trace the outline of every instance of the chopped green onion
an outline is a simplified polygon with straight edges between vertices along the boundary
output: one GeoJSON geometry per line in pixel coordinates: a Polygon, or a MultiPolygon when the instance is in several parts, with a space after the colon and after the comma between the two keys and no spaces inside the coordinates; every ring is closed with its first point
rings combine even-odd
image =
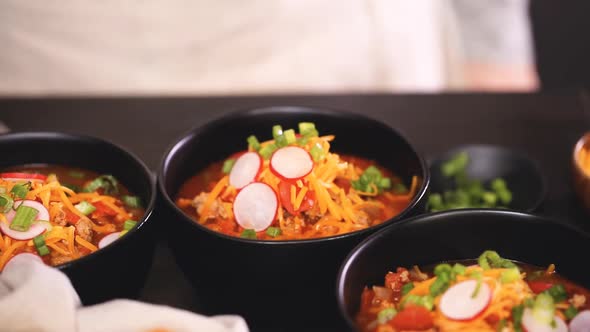
{"type": "Polygon", "coordinates": [[[530,297],[528,298],[526,298],[523,303],[525,307],[530,308],[532,308],[534,305],[534,298],[530,297]]]}
{"type": "Polygon", "coordinates": [[[520,280],[521,277],[520,272],[517,268],[510,268],[510,269],[503,271],[500,276],[501,281],[503,284],[508,283],[514,282],[515,281],[520,280]]]}
{"type": "Polygon", "coordinates": [[[578,313],[578,309],[577,309],[572,305],[570,305],[564,312],[564,314],[567,320],[570,320],[574,318],[578,313]]]}
{"type": "Polygon", "coordinates": [[[308,142],[310,137],[306,136],[302,136],[302,137],[297,138],[297,144],[301,146],[305,146],[308,142]]]}
{"type": "Polygon", "coordinates": [[[376,187],[378,193],[391,188],[391,179],[383,177],[381,172],[376,166],[372,165],[365,169],[361,175],[358,180],[351,181],[351,185],[353,189],[358,190],[363,192],[374,193],[376,187]]]}
{"type": "Polygon", "coordinates": [[[439,264],[435,267],[434,272],[435,275],[438,276],[446,275],[450,276],[452,269],[451,265],[446,263],[442,263],[444,264],[439,264]]]}
{"type": "Polygon", "coordinates": [[[537,295],[533,309],[532,315],[538,322],[548,324],[552,322],[554,318],[555,308],[555,304],[553,298],[549,294],[541,293],[537,295]]]}
{"type": "Polygon", "coordinates": [[[550,295],[553,299],[555,303],[558,303],[564,301],[568,298],[568,295],[566,291],[564,286],[560,284],[557,284],[552,286],[548,289],[542,292],[543,293],[550,295]]]}
{"type": "Polygon", "coordinates": [[[24,199],[29,191],[31,186],[31,182],[26,182],[28,183],[20,184],[15,184],[12,189],[11,192],[14,196],[15,197],[19,198],[24,199]]]}
{"type": "Polygon", "coordinates": [[[127,234],[129,230],[122,230],[119,235],[119,238],[127,234]]]}
{"type": "Polygon", "coordinates": [[[62,185],[70,189],[75,192],[81,192],[82,190],[82,188],[80,186],[72,184],[66,183],[62,183],[62,185]]]}
{"type": "Polygon", "coordinates": [[[397,314],[397,310],[394,308],[389,307],[391,308],[387,308],[380,310],[377,316],[377,321],[381,324],[385,324],[393,318],[397,314]]]}
{"type": "Polygon", "coordinates": [[[453,265],[452,271],[455,276],[458,275],[464,275],[466,272],[466,268],[464,265],[457,263],[453,265]]]}
{"type": "Polygon", "coordinates": [[[325,155],[325,152],[321,145],[318,143],[317,143],[313,145],[309,152],[315,162],[319,162],[325,155]]]}
{"type": "Polygon", "coordinates": [[[449,277],[445,275],[446,276],[437,277],[434,282],[430,285],[429,289],[430,293],[433,297],[435,297],[445,292],[448,288],[450,284],[450,282],[449,277]]]}
{"type": "Polygon", "coordinates": [[[502,204],[507,205],[512,201],[512,192],[511,192],[507,190],[505,190],[497,192],[498,197],[502,204]]]}
{"type": "Polygon", "coordinates": [[[281,229],[278,227],[268,227],[266,230],[266,234],[272,237],[276,237],[280,235],[281,235],[281,229]]]}
{"type": "Polygon", "coordinates": [[[274,139],[276,139],[283,134],[282,126],[278,125],[274,125],[272,128],[272,134],[274,139]]]}
{"type": "Polygon", "coordinates": [[[405,306],[407,304],[413,304],[417,305],[422,306],[429,310],[432,310],[434,306],[434,297],[429,295],[421,296],[416,295],[412,294],[408,294],[404,299],[401,306],[405,306]]]}
{"type": "Polygon", "coordinates": [[[273,144],[269,144],[263,147],[259,150],[259,154],[265,159],[269,159],[274,152],[278,149],[277,145],[273,144]]]}
{"type": "Polygon", "coordinates": [[[96,207],[90,203],[86,201],[82,201],[80,202],[74,206],[79,212],[85,215],[89,215],[90,214],[96,210],[96,207]]]}
{"type": "Polygon", "coordinates": [[[125,205],[131,208],[141,208],[142,206],[141,200],[140,197],[137,196],[123,195],[121,198],[125,205]]]}
{"type": "Polygon", "coordinates": [[[13,198],[9,195],[3,193],[1,194],[0,195],[0,213],[5,213],[9,212],[12,208],[14,202],[13,198]]]}
{"type": "Polygon", "coordinates": [[[431,296],[435,297],[443,293],[449,286],[452,279],[452,267],[448,264],[439,264],[434,268],[434,273],[437,277],[431,285],[429,289],[431,296]]]}
{"type": "Polygon", "coordinates": [[[410,292],[414,287],[413,281],[408,283],[404,284],[401,289],[401,293],[403,297],[404,296],[410,292]]]}
{"type": "Polygon", "coordinates": [[[21,204],[16,210],[16,213],[9,228],[14,230],[24,232],[28,230],[37,216],[39,211],[31,207],[27,206],[21,204]]]}
{"type": "Polygon", "coordinates": [[[247,138],[247,140],[249,149],[251,149],[255,151],[258,151],[260,148],[260,144],[256,136],[254,135],[252,135],[247,138]]]}
{"type": "Polygon", "coordinates": [[[281,134],[275,138],[275,144],[280,148],[285,147],[288,145],[287,138],[283,135],[281,134]]]}
{"type": "Polygon", "coordinates": [[[490,186],[496,193],[507,190],[507,186],[505,180],[501,178],[496,178],[491,182],[490,186]]]}
{"type": "Polygon", "coordinates": [[[33,238],[33,242],[36,248],[46,245],[45,244],[45,240],[43,235],[39,235],[33,238]]]}
{"type": "Polygon", "coordinates": [[[236,161],[236,159],[228,159],[224,161],[222,168],[222,172],[225,174],[229,174],[234,165],[236,161]]]}
{"type": "Polygon", "coordinates": [[[506,319],[501,319],[498,323],[496,330],[498,332],[504,332],[504,330],[507,326],[507,322],[506,319]]]}
{"type": "Polygon", "coordinates": [[[118,194],[118,182],[116,178],[111,175],[101,175],[90,182],[84,186],[83,191],[86,192],[94,192],[99,189],[103,189],[103,192],[108,195],[113,194],[118,194]]]}
{"type": "Polygon", "coordinates": [[[310,122],[302,122],[298,124],[299,133],[304,136],[312,136],[309,134],[317,133],[317,131],[314,123],[310,122]]]}
{"type": "Polygon", "coordinates": [[[45,245],[41,246],[36,248],[40,256],[44,256],[50,254],[50,252],[49,248],[45,245]]]}
{"type": "Polygon", "coordinates": [[[137,222],[133,220],[127,220],[124,222],[123,229],[126,230],[130,230],[134,228],[136,226],[137,222]]]}
{"type": "Polygon", "coordinates": [[[292,144],[296,143],[296,135],[294,130],[293,129],[289,129],[283,132],[283,136],[286,138],[288,144],[292,144]]]}
{"type": "Polygon", "coordinates": [[[391,179],[389,178],[381,178],[379,182],[377,184],[378,187],[383,190],[387,190],[391,188],[391,179]]]}
{"type": "Polygon", "coordinates": [[[471,298],[476,298],[481,288],[482,280],[482,273],[480,272],[474,272],[470,274],[472,275],[471,276],[475,278],[477,282],[476,285],[476,287],[471,295],[471,298]]]}
{"type": "Polygon", "coordinates": [[[408,193],[408,190],[406,186],[402,183],[396,183],[394,184],[392,189],[395,194],[401,194],[408,193]]]}
{"type": "Polygon", "coordinates": [[[522,320],[524,312],[525,307],[521,304],[521,305],[514,306],[512,309],[512,318],[514,326],[515,331],[520,332],[522,332],[522,320]]]}
{"type": "Polygon", "coordinates": [[[481,197],[483,201],[485,204],[489,204],[490,206],[494,206],[496,203],[498,198],[496,194],[492,192],[486,191],[484,192],[483,192],[481,197]]]}
{"type": "Polygon", "coordinates": [[[461,152],[456,155],[449,160],[442,164],[441,171],[445,177],[450,177],[464,171],[469,161],[469,155],[465,152],[461,152]]]}
{"type": "Polygon", "coordinates": [[[7,188],[3,186],[0,186],[0,194],[5,194],[7,192],[7,188]]]}
{"type": "Polygon", "coordinates": [[[443,200],[441,195],[437,193],[434,193],[429,195],[427,203],[428,209],[431,211],[437,211],[442,210],[444,209],[444,205],[443,200]]]}
{"type": "Polygon", "coordinates": [[[86,174],[80,171],[71,171],[67,174],[73,178],[82,179],[85,175],[86,174]]]}
{"type": "Polygon", "coordinates": [[[240,236],[243,238],[250,239],[256,239],[257,237],[256,232],[252,229],[245,229],[241,234],[240,236]]]}
{"type": "Polygon", "coordinates": [[[484,270],[488,270],[493,267],[494,268],[517,268],[515,264],[512,262],[499,256],[499,254],[495,251],[488,250],[483,252],[478,259],[478,263],[484,270]]]}

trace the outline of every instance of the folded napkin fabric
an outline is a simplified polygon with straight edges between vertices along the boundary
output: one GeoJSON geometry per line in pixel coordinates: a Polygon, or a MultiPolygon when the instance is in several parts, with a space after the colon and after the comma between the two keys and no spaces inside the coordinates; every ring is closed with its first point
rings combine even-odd
{"type": "Polygon", "coordinates": [[[180,332],[248,332],[248,327],[241,317],[232,315],[208,317],[166,306],[149,304],[128,300],[115,300],[101,304],[86,307],[82,306],[79,298],[67,277],[59,270],[45,265],[35,256],[21,254],[9,260],[0,276],[0,331],[19,332],[70,332],[180,332]]]}

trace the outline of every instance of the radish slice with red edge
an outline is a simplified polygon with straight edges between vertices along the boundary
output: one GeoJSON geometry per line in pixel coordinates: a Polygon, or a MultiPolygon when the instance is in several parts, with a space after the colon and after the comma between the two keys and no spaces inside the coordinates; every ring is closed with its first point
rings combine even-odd
{"type": "Polygon", "coordinates": [[[278,199],[274,190],[267,184],[259,182],[254,182],[243,188],[236,196],[233,205],[233,210],[236,221],[239,225],[245,229],[252,229],[257,232],[264,230],[270,226],[276,217],[278,206],[278,199]]]}
{"type": "Polygon", "coordinates": [[[584,310],[580,312],[571,320],[570,325],[570,332],[586,332],[590,331],[590,310],[584,310]]]}
{"type": "Polygon", "coordinates": [[[98,244],[98,248],[103,248],[109,245],[121,237],[121,232],[115,232],[107,235],[100,240],[98,244]]]}
{"type": "Polygon", "coordinates": [[[523,313],[522,320],[522,325],[527,332],[568,332],[568,328],[566,324],[560,317],[556,316],[554,318],[555,323],[556,323],[554,328],[551,323],[542,322],[535,318],[534,314],[532,309],[526,308],[523,313]]]}
{"type": "Polygon", "coordinates": [[[50,219],[49,213],[47,209],[43,204],[34,200],[18,200],[14,202],[13,208],[5,215],[9,224],[14,217],[16,213],[16,209],[22,204],[29,207],[36,209],[38,213],[35,220],[40,220],[49,221],[50,219]]]}
{"type": "Polygon", "coordinates": [[[465,280],[467,281],[460,282],[450,287],[442,296],[439,305],[442,314],[450,319],[463,321],[466,320],[470,320],[476,317],[480,314],[487,308],[491,301],[492,293],[490,287],[484,282],[481,283],[477,291],[478,281],[474,280],[465,280]],[[472,296],[475,292],[476,296],[472,296]]]}
{"type": "Polygon", "coordinates": [[[43,263],[43,261],[40,256],[30,253],[19,253],[8,260],[8,261],[4,266],[3,270],[5,270],[11,265],[20,261],[24,261],[28,260],[37,261],[43,263]]]}
{"type": "Polygon", "coordinates": [[[229,177],[229,184],[235,188],[240,189],[253,182],[257,179],[256,178],[262,169],[263,162],[261,157],[258,153],[254,152],[248,152],[243,154],[237,159],[230,172],[229,177]]]}
{"type": "Polygon", "coordinates": [[[303,178],[311,172],[314,166],[312,157],[307,151],[302,148],[294,146],[287,146],[289,147],[284,147],[274,152],[270,160],[270,168],[273,173],[279,177],[286,180],[297,180],[303,178]]]}
{"type": "Polygon", "coordinates": [[[47,176],[42,174],[34,173],[9,172],[5,172],[7,173],[0,173],[0,177],[4,180],[11,181],[45,181],[47,178],[47,176]]]}
{"type": "MultiPolygon", "coordinates": [[[[29,229],[23,232],[11,229],[10,225],[16,214],[16,210],[12,209],[7,213],[5,214],[6,222],[0,222],[0,231],[4,234],[15,240],[29,240],[45,232],[50,226],[46,222],[33,223],[29,229]]],[[[19,200],[14,203],[14,208],[18,208],[21,204],[36,209],[38,213],[35,220],[40,221],[49,221],[49,212],[41,203],[31,200],[19,200]]]]}

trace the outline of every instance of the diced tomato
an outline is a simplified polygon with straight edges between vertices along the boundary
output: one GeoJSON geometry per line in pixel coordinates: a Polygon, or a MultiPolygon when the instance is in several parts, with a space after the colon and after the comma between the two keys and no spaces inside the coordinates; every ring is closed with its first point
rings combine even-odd
{"type": "Polygon", "coordinates": [[[534,293],[537,294],[538,294],[552,287],[554,285],[550,282],[542,281],[528,281],[529,286],[534,293]]]}
{"type": "Polygon", "coordinates": [[[3,178],[24,179],[29,179],[45,181],[47,178],[47,176],[42,174],[36,173],[29,173],[13,172],[9,172],[7,173],[0,173],[0,177],[3,178]]]}
{"type": "Polygon", "coordinates": [[[362,312],[368,310],[370,307],[372,303],[374,296],[374,292],[373,290],[368,288],[369,287],[365,287],[361,295],[360,311],[362,312]]]}
{"type": "Polygon", "coordinates": [[[395,291],[400,291],[402,286],[409,281],[409,272],[404,268],[398,267],[396,272],[388,272],[385,277],[385,286],[395,291]],[[405,278],[403,277],[405,274],[405,278]]]}
{"type": "Polygon", "coordinates": [[[95,206],[96,210],[93,213],[93,217],[111,216],[110,217],[117,215],[116,211],[113,210],[102,202],[98,201],[98,202],[91,203],[95,206]]]}
{"type": "MultiPolygon", "coordinates": [[[[279,192],[279,197],[282,205],[290,214],[295,215],[301,212],[305,212],[313,207],[315,203],[315,196],[312,191],[308,191],[305,196],[298,210],[295,210],[291,200],[290,192],[292,183],[285,181],[281,181],[278,186],[279,192]]],[[[296,186],[296,195],[302,190],[296,186]]]]}
{"type": "Polygon", "coordinates": [[[401,311],[388,323],[397,330],[414,330],[418,331],[432,328],[434,325],[433,319],[430,312],[425,308],[421,306],[411,305],[407,306],[401,311]]]}
{"type": "Polygon", "coordinates": [[[76,224],[80,219],[80,217],[72,212],[68,209],[64,209],[65,213],[65,219],[68,223],[72,224],[76,224]]]}

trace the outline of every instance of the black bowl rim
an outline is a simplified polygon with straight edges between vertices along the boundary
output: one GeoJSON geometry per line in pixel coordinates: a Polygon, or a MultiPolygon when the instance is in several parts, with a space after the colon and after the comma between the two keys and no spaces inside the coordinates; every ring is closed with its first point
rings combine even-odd
{"type": "Polygon", "coordinates": [[[134,162],[136,162],[145,177],[149,180],[150,190],[151,190],[149,203],[145,206],[145,212],[142,218],[138,220],[138,224],[124,236],[110,245],[89,254],[59,265],[53,267],[64,270],[74,268],[78,264],[83,264],[90,261],[99,255],[103,255],[118,248],[123,241],[128,241],[143,228],[152,215],[155,207],[157,189],[155,180],[153,174],[143,161],[130,151],[118,145],[107,140],[87,135],[75,134],[53,131],[21,131],[0,135],[0,143],[5,140],[36,139],[45,139],[49,140],[58,139],[62,139],[87,142],[91,142],[100,144],[107,145],[131,157],[134,162]]]}
{"type": "Polygon", "coordinates": [[[321,107],[277,105],[266,107],[248,108],[234,111],[221,116],[202,125],[192,128],[177,138],[167,149],[161,161],[158,173],[158,188],[167,205],[182,217],[183,222],[189,222],[196,231],[203,231],[218,238],[249,244],[272,245],[276,246],[299,245],[329,241],[333,241],[354,236],[361,236],[368,232],[372,232],[392,224],[400,222],[426,195],[430,181],[430,170],[425,160],[412,144],[396,129],[378,120],[357,113],[321,107]],[[227,235],[214,231],[197,223],[176,206],[165,188],[164,183],[167,163],[180,147],[184,146],[186,142],[206,131],[210,130],[228,121],[232,121],[236,118],[274,114],[280,111],[282,113],[299,113],[304,112],[315,114],[368,121],[392,131],[410,148],[419,161],[423,180],[420,188],[408,207],[399,214],[380,224],[358,231],[328,237],[307,239],[276,241],[240,238],[227,235]]]}
{"type": "Polygon", "coordinates": [[[354,322],[348,314],[345,307],[344,300],[344,275],[348,273],[351,265],[358,255],[374,242],[385,236],[391,232],[394,232],[403,227],[412,227],[412,225],[426,223],[435,223],[442,218],[452,217],[456,215],[488,214],[498,216],[515,216],[519,218],[519,222],[534,224],[542,223],[554,227],[567,229],[568,231],[578,233],[588,241],[590,242],[590,234],[572,225],[557,221],[549,217],[517,211],[501,209],[458,209],[418,215],[387,227],[367,237],[354,248],[347,256],[344,260],[338,272],[336,283],[336,296],[341,317],[345,320],[349,328],[353,331],[358,331],[354,322]]]}
{"type": "MultiPolygon", "coordinates": [[[[511,154],[524,160],[530,164],[532,170],[540,181],[541,190],[535,202],[531,206],[526,209],[518,210],[512,210],[514,211],[530,213],[534,212],[539,209],[539,208],[544,201],[547,194],[548,188],[547,181],[543,173],[539,162],[535,159],[531,157],[526,153],[517,149],[501,145],[487,144],[461,144],[448,149],[431,159],[428,163],[429,170],[435,165],[446,161],[441,157],[454,151],[458,151],[470,148],[480,148],[500,150],[505,153],[511,154]]],[[[460,209],[454,209],[451,211],[458,210],[462,210],[460,209]]],[[[432,171],[430,171],[431,175],[432,171]]]]}

